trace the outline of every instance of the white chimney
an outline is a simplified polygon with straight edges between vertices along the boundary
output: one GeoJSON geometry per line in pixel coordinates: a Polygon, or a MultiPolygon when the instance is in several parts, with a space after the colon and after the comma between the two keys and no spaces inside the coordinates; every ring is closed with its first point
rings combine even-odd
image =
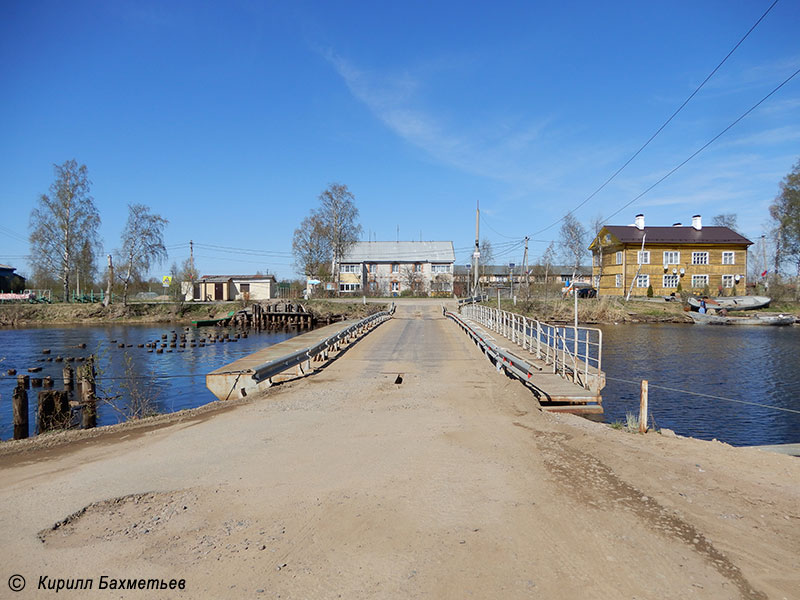
{"type": "Polygon", "coordinates": [[[695,230],[699,231],[703,228],[702,227],[701,215],[694,215],[692,218],[692,226],[695,230]]]}
{"type": "Polygon", "coordinates": [[[635,218],[635,227],[640,230],[644,230],[645,224],[644,215],[642,214],[638,214],[635,218]]]}

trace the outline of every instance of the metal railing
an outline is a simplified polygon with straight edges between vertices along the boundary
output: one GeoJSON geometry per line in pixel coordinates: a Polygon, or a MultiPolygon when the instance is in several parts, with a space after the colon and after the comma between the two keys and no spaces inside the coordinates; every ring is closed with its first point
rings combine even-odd
{"type": "Polygon", "coordinates": [[[468,304],[473,304],[477,303],[484,302],[488,299],[488,294],[482,294],[480,295],[475,295],[471,297],[466,298],[458,299],[458,305],[461,306],[468,304]]]}
{"type": "Polygon", "coordinates": [[[324,354],[324,358],[327,358],[327,353],[332,350],[338,350],[342,343],[347,343],[353,337],[359,336],[367,330],[391,318],[397,307],[392,303],[390,310],[373,314],[328,337],[314,345],[252,368],[252,379],[257,382],[261,382],[298,365],[310,361],[320,354],[324,354]]]}
{"type": "Polygon", "coordinates": [[[473,304],[460,307],[461,314],[510,340],[552,368],[552,372],[572,381],[588,390],[597,391],[602,384],[602,331],[596,328],[553,325],[513,313],[482,305],[473,304]]]}

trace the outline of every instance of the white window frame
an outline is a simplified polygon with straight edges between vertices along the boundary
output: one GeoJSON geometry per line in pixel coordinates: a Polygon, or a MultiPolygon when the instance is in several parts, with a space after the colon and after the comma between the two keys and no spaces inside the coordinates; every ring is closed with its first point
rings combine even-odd
{"type": "Polygon", "coordinates": [[[722,265],[735,265],[735,251],[722,251],[722,265]]]}
{"type": "Polygon", "coordinates": [[[391,290],[394,294],[394,292],[399,292],[399,282],[398,282],[394,281],[396,282],[391,282],[391,290]]]}
{"type": "Polygon", "coordinates": [[[678,285],[679,279],[679,275],[675,274],[664,274],[663,277],[663,289],[676,289],[678,285]]]}
{"type": "Polygon", "coordinates": [[[726,289],[734,288],[735,284],[735,279],[734,275],[728,274],[724,274],[726,275],[722,275],[722,287],[726,289]]]}
{"type": "Polygon", "coordinates": [[[620,266],[623,262],[623,252],[618,250],[615,254],[616,264],[620,266]]]}
{"type": "Polygon", "coordinates": [[[360,269],[359,270],[360,264],[340,264],[340,273],[358,273],[360,269]]]}
{"type": "Polygon", "coordinates": [[[360,290],[360,284],[354,283],[340,283],[340,292],[354,292],[360,290]]]}
{"type": "Polygon", "coordinates": [[[692,288],[703,288],[708,285],[709,277],[707,274],[694,274],[691,281],[692,283],[692,288]]]}
{"type": "Polygon", "coordinates": [[[450,273],[450,264],[431,264],[432,274],[446,273],[450,273]]]}
{"type": "Polygon", "coordinates": [[[650,284],[649,274],[639,274],[636,279],[636,288],[648,288],[650,284]]]}
{"type": "Polygon", "coordinates": [[[620,288],[622,287],[622,274],[616,274],[615,277],[615,287],[620,288]]]}
{"type": "Polygon", "coordinates": [[[692,252],[692,265],[709,265],[709,252],[705,251],[701,251],[699,252],[692,252]]]}
{"type": "Polygon", "coordinates": [[[423,269],[423,267],[421,263],[415,263],[414,268],[414,272],[417,273],[421,273],[423,269]]]}
{"type": "Polygon", "coordinates": [[[680,264],[680,251],[663,251],[663,264],[665,265],[680,264]]]}
{"type": "Polygon", "coordinates": [[[391,268],[391,273],[395,274],[399,273],[399,263],[392,263],[391,268]]]}
{"type": "Polygon", "coordinates": [[[650,264],[650,251],[637,251],[637,264],[650,264]]]}

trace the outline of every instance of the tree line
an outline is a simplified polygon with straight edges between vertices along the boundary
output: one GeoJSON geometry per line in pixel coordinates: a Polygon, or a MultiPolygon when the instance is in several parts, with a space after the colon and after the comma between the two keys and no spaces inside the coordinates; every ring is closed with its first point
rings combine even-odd
{"type": "MultiPolygon", "coordinates": [[[[91,195],[91,183],[86,166],[72,159],[54,167],[55,178],[47,193],[41,195],[30,215],[30,261],[33,268],[33,279],[38,282],[57,281],[62,287],[64,300],[69,302],[72,285],[82,279],[94,285],[98,275],[98,259],[102,249],[98,231],[102,219],[91,195]]],[[[109,299],[113,283],[122,288],[123,305],[127,303],[130,286],[142,280],[154,264],[160,264],[168,258],[164,242],[164,230],[168,223],[167,219],[152,212],[145,204],[129,204],[127,219],[121,235],[119,247],[114,251],[116,262],[109,254],[107,275],[109,299]]]]}

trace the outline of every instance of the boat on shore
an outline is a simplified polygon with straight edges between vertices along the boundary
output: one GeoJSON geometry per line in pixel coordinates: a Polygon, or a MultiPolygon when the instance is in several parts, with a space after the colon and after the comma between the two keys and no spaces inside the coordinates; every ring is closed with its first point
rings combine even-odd
{"type": "Polygon", "coordinates": [[[772,326],[784,326],[793,324],[796,319],[793,315],[775,314],[762,314],[743,317],[727,316],[690,312],[689,314],[695,324],[723,325],[772,326]]]}
{"type": "Polygon", "coordinates": [[[232,318],[236,311],[230,311],[227,316],[216,318],[201,319],[192,321],[192,323],[195,327],[208,326],[214,326],[220,324],[224,324],[232,318]]]}
{"type": "MultiPolygon", "coordinates": [[[[708,310],[717,309],[725,309],[729,311],[750,310],[768,307],[771,301],[771,297],[759,296],[730,296],[726,297],[706,298],[706,306],[708,310]]],[[[696,311],[700,308],[702,299],[701,297],[689,297],[687,301],[691,308],[696,311]]]]}

